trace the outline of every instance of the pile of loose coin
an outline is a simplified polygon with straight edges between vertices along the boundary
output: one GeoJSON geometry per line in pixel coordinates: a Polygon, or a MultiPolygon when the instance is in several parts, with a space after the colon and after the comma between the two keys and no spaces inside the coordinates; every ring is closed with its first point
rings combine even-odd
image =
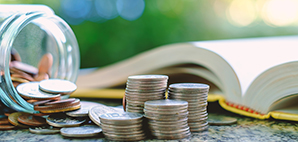
{"type": "Polygon", "coordinates": [[[168,77],[169,76],[163,75],[135,75],[133,76],[129,76],[126,85],[125,95],[126,103],[126,111],[128,112],[143,113],[144,104],[146,101],[164,99],[165,97],[165,92],[167,87],[168,77]]]}
{"type": "Polygon", "coordinates": [[[188,124],[188,102],[184,101],[176,100],[171,100],[167,99],[165,100],[159,100],[149,101],[145,102],[144,111],[144,115],[148,120],[148,125],[152,136],[158,139],[169,139],[167,140],[180,139],[185,138],[190,136],[191,134],[188,124]]]}
{"type": "Polygon", "coordinates": [[[173,84],[169,85],[168,94],[168,98],[171,99],[180,100],[184,100],[188,102],[188,109],[189,113],[188,118],[188,124],[190,128],[190,131],[195,132],[197,132],[205,130],[208,128],[208,124],[207,119],[208,119],[207,106],[207,100],[209,88],[209,86],[205,84],[195,83],[175,83],[177,84],[173,84]]]}
{"type": "Polygon", "coordinates": [[[101,124],[100,125],[103,131],[104,137],[110,140],[123,141],[139,141],[145,139],[146,137],[145,133],[142,126],[143,119],[143,115],[138,113],[122,112],[124,113],[109,113],[101,115],[100,114],[100,118],[101,124]]]}

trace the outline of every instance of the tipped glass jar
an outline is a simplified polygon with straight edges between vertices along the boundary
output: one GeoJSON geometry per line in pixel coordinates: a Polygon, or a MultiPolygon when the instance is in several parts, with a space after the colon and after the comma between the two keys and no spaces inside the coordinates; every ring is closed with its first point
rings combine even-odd
{"type": "Polygon", "coordinates": [[[23,63],[37,68],[39,62],[43,55],[50,53],[53,58],[53,63],[48,73],[50,78],[54,78],[63,79],[75,82],[77,78],[80,63],[78,46],[76,38],[73,32],[67,23],[56,15],[51,8],[43,5],[0,5],[0,76],[1,74],[0,83],[0,88],[1,110],[4,110],[5,107],[13,110],[33,113],[35,112],[32,105],[26,102],[17,92],[13,84],[10,67],[13,60],[19,60],[23,63]],[[18,54],[15,58],[13,54],[18,54]],[[12,59],[17,58],[19,59],[12,59]]]}

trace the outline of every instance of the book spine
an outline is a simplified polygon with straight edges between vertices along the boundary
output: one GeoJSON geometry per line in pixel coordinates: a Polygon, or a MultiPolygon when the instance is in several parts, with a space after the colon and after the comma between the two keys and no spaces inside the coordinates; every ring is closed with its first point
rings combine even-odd
{"type": "Polygon", "coordinates": [[[263,116],[264,115],[266,114],[262,114],[254,110],[247,107],[236,104],[229,102],[225,102],[226,104],[227,105],[234,108],[248,112],[254,114],[263,116]]]}

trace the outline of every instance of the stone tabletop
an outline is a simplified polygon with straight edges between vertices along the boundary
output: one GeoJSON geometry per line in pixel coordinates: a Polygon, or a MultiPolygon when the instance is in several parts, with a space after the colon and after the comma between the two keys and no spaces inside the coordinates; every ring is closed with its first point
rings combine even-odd
{"type": "MultiPolygon", "coordinates": [[[[220,116],[229,116],[238,119],[237,123],[232,125],[224,126],[209,126],[208,130],[202,132],[196,133],[192,133],[192,137],[179,140],[158,140],[149,138],[142,141],[147,142],[162,142],[166,141],[171,142],[199,142],[203,141],[220,142],[225,141],[240,142],[275,141],[281,141],[294,142],[298,141],[298,122],[290,121],[286,121],[270,119],[266,120],[261,120],[242,116],[228,112],[219,107],[220,106],[216,103],[209,103],[208,108],[208,113],[216,114],[220,116]]],[[[47,135],[42,135],[34,134],[30,133],[28,129],[17,129],[19,130],[0,131],[0,142],[15,142],[13,141],[20,142],[40,141],[63,142],[73,141],[96,142],[107,142],[107,141],[102,134],[96,137],[88,138],[70,138],[64,137],[59,134],[47,135]]],[[[97,102],[104,103],[108,105],[115,106],[120,104],[121,100],[102,100],[97,102]]]]}

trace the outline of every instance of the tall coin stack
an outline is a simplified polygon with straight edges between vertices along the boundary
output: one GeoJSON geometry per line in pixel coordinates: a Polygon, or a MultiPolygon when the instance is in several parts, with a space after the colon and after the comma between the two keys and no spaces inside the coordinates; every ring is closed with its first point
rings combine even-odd
{"type": "Polygon", "coordinates": [[[165,99],[167,100],[157,100],[149,101],[145,102],[144,109],[144,115],[148,120],[148,126],[150,130],[152,136],[158,139],[165,139],[169,140],[182,139],[190,136],[191,134],[188,124],[188,102],[186,101],[174,100],[165,99]]]}
{"type": "Polygon", "coordinates": [[[195,132],[197,132],[205,130],[208,128],[208,124],[207,119],[208,119],[207,106],[207,100],[209,88],[209,85],[198,83],[175,83],[177,84],[173,84],[169,85],[168,94],[169,99],[182,100],[184,100],[188,102],[188,109],[189,113],[188,118],[188,124],[190,128],[190,131],[195,132]]]}
{"type": "Polygon", "coordinates": [[[139,141],[144,139],[146,138],[143,128],[142,130],[143,115],[138,113],[122,112],[118,113],[107,113],[99,116],[101,123],[100,122],[100,127],[102,128],[105,138],[110,139],[108,140],[123,141],[139,141]]]}
{"type": "Polygon", "coordinates": [[[157,100],[164,99],[165,97],[165,91],[167,87],[168,76],[164,75],[136,75],[132,76],[129,76],[126,85],[125,97],[126,101],[126,111],[129,112],[141,113],[143,114],[144,103],[149,100],[157,100]]]}

